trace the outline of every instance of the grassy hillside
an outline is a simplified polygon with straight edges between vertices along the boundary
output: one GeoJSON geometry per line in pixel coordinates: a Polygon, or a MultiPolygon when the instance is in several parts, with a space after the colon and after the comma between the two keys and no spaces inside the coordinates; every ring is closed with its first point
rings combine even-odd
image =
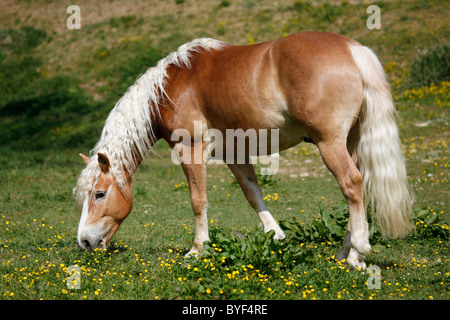
{"type": "Polygon", "coordinates": [[[0,14],[0,87],[1,145],[39,149],[50,144],[56,147],[93,144],[101,128],[104,118],[122,93],[133,83],[137,76],[180,45],[197,37],[211,37],[238,44],[247,44],[269,40],[304,30],[320,30],[340,33],[356,39],[375,50],[383,63],[394,63],[397,68],[412,70],[413,62],[421,53],[448,42],[448,1],[395,1],[377,2],[381,10],[382,27],[379,31],[366,29],[368,3],[356,1],[318,1],[314,2],[294,0],[272,1],[239,1],[223,0],[201,1],[140,1],[77,1],[81,11],[81,29],[69,30],[66,25],[68,1],[9,1],[0,14]]]}
{"type": "Polygon", "coordinates": [[[375,1],[381,9],[381,30],[368,30],[366,26],[368,1],[234,0],[191,0],[77,1],[82,17],[81,30],[68,30],[66,25],[68,1],[34,0],[3,0],[0,15],[0,299],[448,299],[450,295],[448,266],[449,214],[449,112],[450,108],[449,15],[450,1],[375,1]],[[209,217],[212,241],[205,259],[187,260],[182,258],[192,245],[194,227],[189,195],[181,168],[170,161],[170,152],[164,143],[157,146],[162,157],[151,157],[142,164],[133,185],[134,211],[113,238],[110,249],[87,254],[76,247],[76,233],[79,217],[71,193],[83,165],[79,152],[87,153],[97,141],[107,115],[118,99],[140,74],[178,46],[197,37],[211,37],[237,44],[251,44],[306,30],[333,31],[351,37],[374,49],[388,74],[398,112],[398,121],[406,158],[409,179],[417,200],[414,207],[416,233],[398,242],[382,239],[371,226],[373,250],[367,258],[367,264],[380,266],[382,277],[380,290],[369,289],[366,284],[368,275],[354,271],[334,259],[341,245],[347,211],[335,180],[325,167],[314,145],[303,144],[281,153],[279,174],[260,180],[268,208],[290,233],[290,242],[277,243],[263,235],[259,222],[227,168],[218,164],[208,167],[209,217]],[[73,264],[81,269],[81,291],[67,288],[68,268],[73,264]]]}

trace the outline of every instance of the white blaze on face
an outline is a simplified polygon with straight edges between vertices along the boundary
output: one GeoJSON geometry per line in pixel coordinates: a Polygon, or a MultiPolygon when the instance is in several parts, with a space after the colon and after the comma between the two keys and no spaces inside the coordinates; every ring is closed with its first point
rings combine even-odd
{"type": "Polygon", "coordinates": [[[86,222],[88,216],[89,206],[89,197],[86,197],[86,198],[83,204],[82,213],[79,224],[77,236],[77,240],[80,245],[81,243],[81,234],[86,222]]]}

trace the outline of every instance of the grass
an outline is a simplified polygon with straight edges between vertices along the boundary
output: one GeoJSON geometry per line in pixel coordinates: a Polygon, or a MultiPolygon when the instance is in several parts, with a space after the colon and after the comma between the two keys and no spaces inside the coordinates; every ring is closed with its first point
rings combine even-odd
{"type": "MultiPolygon", "coordinates": [[[[199,259],[182,258],[192,244],[194,227],[187,188],[181,169],[170,162],[166,146],[162,145],[158,147],[163,157],[150,159],[141,166],[134,185],[135,205],[132,213],[123,224],[107,251],[100,250],[90,253],[80,251],[76,245],[76,231],[79,216],[73,205],[71,190],[83,164],[75,153],[49,154],[45,152],[2,152],[0,232],[1,299],[299,299],[448,299],[448,228],[445,222],[446,214],[428,197],[419,198],[419,203],[425,208],[416,211],[423,216],[417,220],[417,233],[403,240],[387,241],[376,237],[372,238],[373,251],[366,261],[381,268],[382,282],[379,290],[369,290],[366,284],[369,275],[352,270],[345,264],[334,260],[342,240],[337,235],[327,239],[327,232],[314,236],[314,232],[303,238],[291,231],[296,223],[309,231],[320,230],[323,215],[320,206],[327,212],[345,212],[341,196],[332,178],[323,167],[313,148],[299,146],[281,157],[287,162],[307,163],[309,171],[320,177],[293,177],[291,171],[280,173],[276,184],[263,184],[263,191],[269,208],[292,236],[288,242],[277,242],[268,238],[270,251],[264,253],[266,237],[263,233],[256,215],[245,201],[240,190],[223,166],[215,165],[209,168],[209,187],[211,243],[207,244],[209,253],[199,259]],[[80,267],[81,290],[71,290],[67,288],[68,268],[73,265],[80,267]],[[248,255],[239,253],[243,242],[261,253],[248,255]],[[310,227],[310,223],[316,223],[317,229],[310,227]],[[429,217],[438,217],[428,224],[429,217]]],[[[437,190],[425,182],[424,187],[428,190],[437,190]]]]}
{"type": "Polygon", "coordinates": [[[42,1],[22,2],[17,6],[9,6],[1,13],[0,42],[0,185],[0,299],[193,299],[422,299],[449,299],[449,200],[449,82],[437,72],[449,64],[443,50],[448,44],[447,1],[381,1],[382,30],[371,31],[365,28],[366,5],[343,1],[277,1],[195,1],[161,2],[135,1],[132,5],[114,1],[99,6],[92,2],[79,1],[83,19],[80,31],[65,30],[65,8],[42,1]],[[87,153],[98,137],[107,114],[115,102],[139,74],[177,46],[196,37],[210,36],[234,43],[245,44],[268,40],[306,29],[334,31],[350,36],[372,47],[379,55],[389,77],[398,111],[400,131],[411,185],[416,194],[416,233],[402,240],[386,240],[374,235],[371,241],[373,249],[366,262],[381,268],[380,289],[368,289],[369,274],[355,271],[334,259],[341,246],[341,233],[346,212],[337,183],[324,166],[314,145],[303,144],[284,152],[280,158],[280,171],[271,179],[260,177],[267,206],[289,235],[289,241],[275,241],[263,233],[258,219],[225,166],[215,165],[208,167],[208,188],[211,241],[206,254],[199,259],[184,259],[183,255],[192,247],[194,225],[189,195],[181,168],[172,164],[167,144],[159,142],[157,149],[163,157],[151,157],[140,166],[133,188],[135,199],[133,212],[122,225],[108,249],[89,253],[80,251],[76,244],[78,216],[71,193],[83,165],[79,152],[87,153]],[[78,266],[80,273],[80,289],[68,289],[70,266],[78,266]],[[338,217],[329,221],[325,213],[338,217]],[[426,71],[416,76],[417,69],[426,71]]]}

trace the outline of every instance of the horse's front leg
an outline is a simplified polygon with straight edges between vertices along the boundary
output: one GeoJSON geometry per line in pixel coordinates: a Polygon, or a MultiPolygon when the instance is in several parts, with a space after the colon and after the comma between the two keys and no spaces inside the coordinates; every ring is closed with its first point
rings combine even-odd
{"type": "Polygon", "coordinates": [[[185,255],[188,256],[200,253],[202,249],[203,242],[209,241],[208,227],[207,210],[208,206],[206,188],[206,167],[204,163],[198,164],[189,164],[181,163],[182,167],[188,181],[192,207],[194,213],[195,225],[195,235],[192,249],[185,255]]]}

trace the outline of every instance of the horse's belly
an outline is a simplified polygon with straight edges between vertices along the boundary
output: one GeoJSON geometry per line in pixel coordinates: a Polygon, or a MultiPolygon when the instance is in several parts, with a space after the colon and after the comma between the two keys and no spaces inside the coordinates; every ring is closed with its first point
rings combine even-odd
{"type": "Polygon", "coordinates": [[[278,130],[279,140],[279,151],[283,151],[296,145],[303,141],[307,134],[303,127],[292,119],[289,114],[282,113],[282,115],[278,114],[278,127],[270,129],[273,130],[278,130]]]}
{"type": "MultiPolygon", "coordinates": [[[[293,120],[291,116],[287,112],[269,108],[266,108],[263,113],[264,117],[263,119],[259,118],[258,121],[251,121],[242,127],[235,127],[231,129],[231,133],[239,131],[246,136],[251,136],[253,133],[258,137],[252,141],[257,144],[258,155],[264,155],[276,153],[292,147],[303,141],[308,135],[302,126],[293,120]],[[268,147],[260,150],[260,145],[268,147]]],[[[236,140],[232,142],[236,145],[236,140]]]]}

